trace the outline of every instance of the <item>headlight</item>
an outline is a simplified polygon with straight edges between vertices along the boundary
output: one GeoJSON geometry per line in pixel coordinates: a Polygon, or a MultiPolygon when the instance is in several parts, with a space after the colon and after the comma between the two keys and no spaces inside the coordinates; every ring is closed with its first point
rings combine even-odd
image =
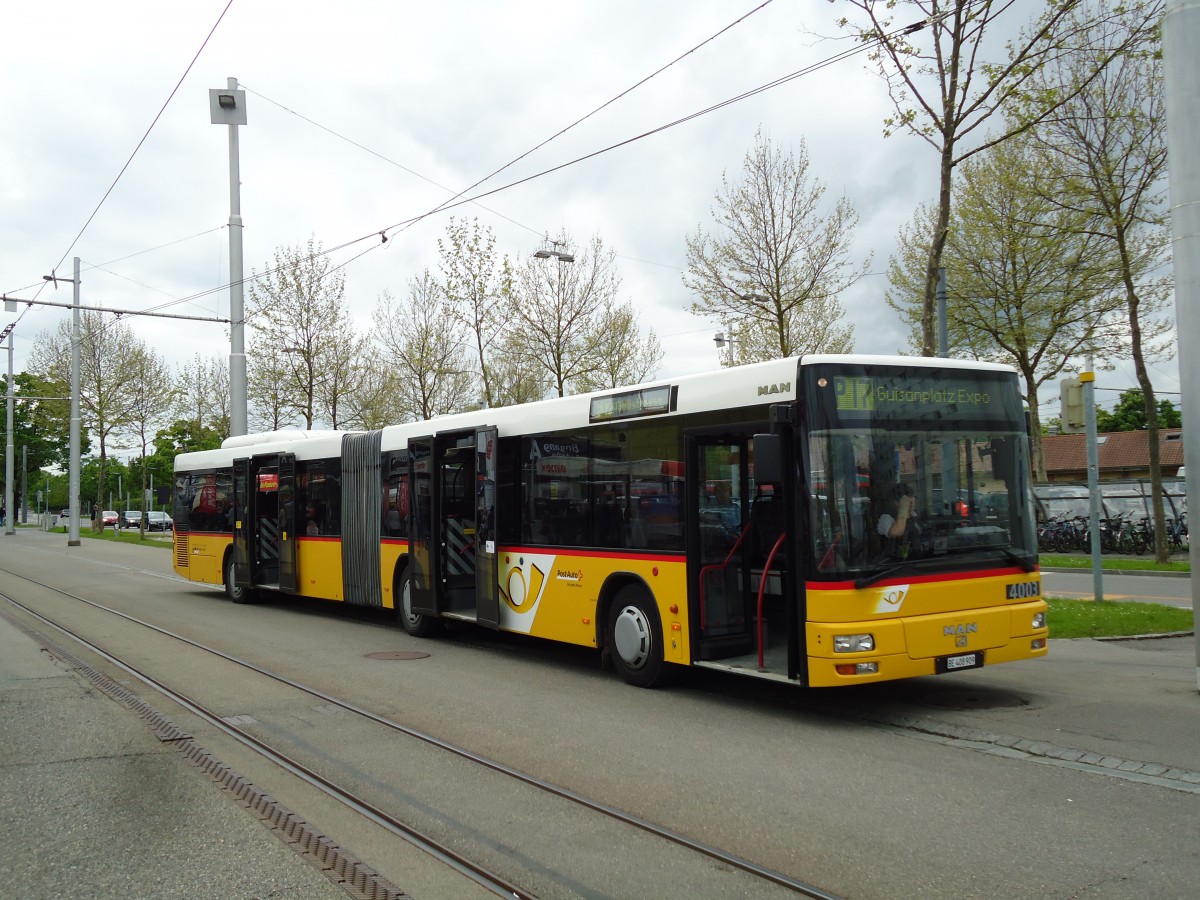
{"type": "Polygon", "coordinates": [[[875,642],[872,634],[853,634],[849,635],[834,635],[834,653],[866,652],[875,650],[875,642]]]}
{"type": "Polygon", "coordinates": [[[1046,615],[1044,611],[1034,614],[1032,621],[1032,628],[1039,629],[1046,627],[1046,615]]]}

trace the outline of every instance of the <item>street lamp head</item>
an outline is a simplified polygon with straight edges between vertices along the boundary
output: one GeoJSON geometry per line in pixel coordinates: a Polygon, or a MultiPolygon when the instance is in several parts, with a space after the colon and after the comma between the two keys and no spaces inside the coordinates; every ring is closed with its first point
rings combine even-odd
{"type": "Polygon", "coordinates": [[[556,255],[560,262],[568,263],[572,263],[576,260],[572,254],[561,252],[557,252],[553,255],[556,255]]]}
{"type": "Polygon", "coordinates": [[[544,249],[539,249],[533,253],[533,257],[539,259],[546,259],[551,257],[552,255],[551,251],[544,249]]]}

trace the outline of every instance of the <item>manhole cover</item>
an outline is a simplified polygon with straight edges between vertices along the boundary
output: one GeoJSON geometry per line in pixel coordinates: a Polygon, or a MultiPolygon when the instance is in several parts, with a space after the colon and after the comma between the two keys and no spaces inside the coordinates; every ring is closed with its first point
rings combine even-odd
{"type": "Polygon", "coordinates": [[[940,708],[965,710],[1022,707],[1028,702],[1015,694],[999,691],[947,690],[927,695],[922,699],[928,705],[940,708]]]}
{"type": "Polygon", "coordinates": [[[426,658],[430,656],[428,652],[414,651],[382,651],[367,654],[366,657],[370,659],[383,660],[412,660],[426,658]]]}

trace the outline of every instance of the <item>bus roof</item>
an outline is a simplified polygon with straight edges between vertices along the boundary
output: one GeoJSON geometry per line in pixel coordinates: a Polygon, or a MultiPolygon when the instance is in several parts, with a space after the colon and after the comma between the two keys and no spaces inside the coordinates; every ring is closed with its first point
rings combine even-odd
{"type": "MultiPolygon", "coordinates": [[[[739,366],[508,407],[473,410],[439,416],[431,420],[387,426],[382,429],[382,450],[403,449],[412,438],[489,426],[497,427],[501,437],[584,426],[593,421],[593,401],[599,398],[652,394],[655,388],[671,388],[676,390],[676,406],[668,416],[796,400],[798,369],[805,366],[838,364],[914,366],[979,371],[1016,372],[1012,367],[993,363],[924,357],[813,354],[739,366]]],[[[362,432],[284,430],[226,438],[220,449],[183,454],[176,458],[176,468],[193,469],[230,465],[234,459],[261,453],[293,452],[299,460],[340,456],[343,435],[362,432]]]]}

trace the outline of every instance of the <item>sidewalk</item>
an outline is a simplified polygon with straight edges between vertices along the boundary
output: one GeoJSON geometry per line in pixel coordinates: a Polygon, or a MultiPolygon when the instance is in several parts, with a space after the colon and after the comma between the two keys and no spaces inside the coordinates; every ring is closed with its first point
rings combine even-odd
{"type": "Polygon", "coordinates": [[[1197,725],[1200,715],[1195,636],[1152,638],[1051,640],[1047,657],[923,680],[921,698],[893,723],[962,741],[985,743],[992,749],[1014,748],[1018,753],[1146,775],[1145,781],[1160,776],[1194,786],[1200,794],[1200,740],[1197,725]]]}
{"type": "Polygon", "coordinates": [[[43,651],[31,636],[0,616],[0,846],[0,883],[6,896],[27,898],[152,896],[222,900],[232,897],[346,898],[346,893],[293,851],[186,760],[171,744],[160,742],[137,715],[93,688],[88,681],[43,651]]]}

